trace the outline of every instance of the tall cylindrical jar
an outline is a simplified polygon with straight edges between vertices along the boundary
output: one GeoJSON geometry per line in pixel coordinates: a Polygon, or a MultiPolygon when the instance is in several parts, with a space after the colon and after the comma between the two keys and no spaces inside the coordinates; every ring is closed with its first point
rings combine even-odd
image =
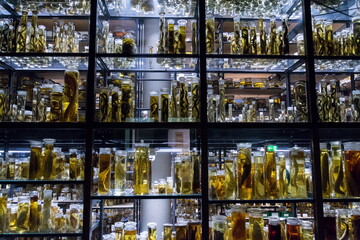
{"type": "Polygon", "coordinates": [[[237,156],[237,196],[239,199],[243,199],[247,200],[251,199],[252,189],[252,176],[253,172],[252,171],[251,150],[251,143],[238,143],[237,146],[238,155],[237,156]]]}
{"type": "Polygon", "coordinates": [[[127,152],[125,151],[117,150],[115,153],[115,194],[121,194],[125,193],[126,173],[127,156],[127,152]]]}
{"type": "Polygon", "coordinates": [[[149,193],[151,168],[151,164],[149,158],[149,144],[145,144],[142,139],[140,143],[135,144],[135,150],[134,171],[134,193],[138,195],[148,194],[149,193]]]}
{"type": "Polygon", "coordinates": [[[110,193],[111,173],[111,149],[109,148],[100,148],[99,155],[99,164],[98,185],[98,193],[101,195],[106,195],[110,193]]]}
{"type": "Polygon", "coordinates": [[[78,91],[80,79],[80,75],[78,70],[74,67],[69,67],[65,72],[65,78],[64,76],[65,86],[64,94],[65,100],[63,104],[64,108],[64,115],[63,117],[65,122],[77,122],[78,120],[78,91]]]}

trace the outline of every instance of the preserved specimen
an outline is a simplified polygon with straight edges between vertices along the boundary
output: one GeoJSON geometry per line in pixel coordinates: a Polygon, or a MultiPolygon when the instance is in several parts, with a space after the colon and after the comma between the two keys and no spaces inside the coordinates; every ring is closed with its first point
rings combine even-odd
{"type": "Polygon", "coordinates": [[[111,165],[111,149],[109,148],[100,148],[99,155],[99,164],[98,185],[98,194],[101,195],[106,195],[110,193],[110,187],[111,165]]]}
{"type": "Polygon", "coordinates": [[[253,187],[252,178],[253,170],[252,172],[251,151],[251,143],[238,143],[237,146],[238,153],[237,160],[237,175],[238,173],[237,180],[237,187],[238,191],[237,196],[239,199],[243,199],[247,200],[251,199],[252,187],[253,187]]]}
{"type": "Polygon", "coordinates": [[[135,144],[135,149],[134,170],[134,194],[141,195],[150,193],[149,192],[150,182],[150,178],[151,166],[149,158],[149,145],[144,143],[142,139],[141,143],[135,144]]]}

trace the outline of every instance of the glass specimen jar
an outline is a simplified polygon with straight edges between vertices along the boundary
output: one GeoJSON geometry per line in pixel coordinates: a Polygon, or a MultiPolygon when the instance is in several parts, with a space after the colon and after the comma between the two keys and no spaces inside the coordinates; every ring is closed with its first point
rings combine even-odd
{"type": "Polygon", "coordinates": [[[360,166],[360,142],[346,142],[348,143],[344,143],[345,157],[345,173],[346,177],[347,187],[348,196],[356,197],[360,197],[360,176],[359,172],[360,166]]]}
{"type": "Polygon", "coordinates": [[[321,169],[322,189],[323,197],[325,198],[329,198],[330,196],[330,183],[329,172],[330,168],[329,153],[327,147],[327,143],[320,143],[320,159],[321,169]]]}
{"type": "Polygon", "coordinates": [[[150,94],[150,118],[151,118],[156,122],[160,121],[159,120],[159,95],[157,91],[151,91],[150,94]]]}
{"type": "Polygon", "coordinates": [[[43,173],[42,175],[45,180],[53,179],[52,172],[53,174],[53,163],[55,162],[55,158],[56,156],[53,151],[54,147],[55,139],[49,139],[51,138],[47,139],[44,139],[44,145],[45,147],[43,155],[43,173]]]}
{"type": "Polygon", "coordinates": [[[39,192],[37,191],[31,191],[30,194],[30,207],[29,226],[29,231],[33,233],[34,233],[38,232],[40,225],[40,216],[38,200],[39,200],[39,192]]]}
{"type": "Polygon", "coordinates": [[[27,92],[25,91],[20,90],[18,91],[17,92],[17,121],[24,122],[25,120],[25,114],[26,98],[27,92]]]}
{"type": "Polygon", "coordinates": [[[215,215],[213,216],[212,217],[212,221],[213,229],[212,227],[213,233],[213,240],[221,240],[226,239],[227,225],[227,220],[226,216],[220,215],[215,215]]]}
{"type": "Polygon", "coordinates": [[[224,200],[225,198],[225,171],[223,170],[218,170],[216,173],[216,180],[214,184],[215,188],[215,192],[217,200],[224,200]]]}
{"type": "Polygon", "coordinates": [[[116,222],[114,223],[115,231],[115,240],[123,240],[123,239],[124,223],[122,222],[116,222]]]}
{"type": "Polygon", "coordinates": [[[187,224],[182,222],[180,223],[175,223],[174,225],[176,233],[175,238],[175,240],[187,240],[187,224]]]}
{"type": "Polygon", "coordinates": [[[16,219],[17,225],[17,232],[20,233],[28,232],[29,231],[29,227],[30,209],[30,197],[28,196],[22,196],[18,198],[18,206],[17,221],[16,219]]]}
{"type": "Polygon", "coordinates": [[[298,218],[294,217],[289,217],[288,219],[287,217],[286,232],[286,239],[289,240],[300,240],[300,222],[298,218]]]}
{"type": "Polygon", "coordinates": [[[136,45],[135,38],[132,32],[129,32],[125,34],[123,41],[123,46],[122,53],[125,54],[135,54],[136,52],[136,45]]]}
{"type": "Polygon", "coordinates": [[[173,225],[169,223],[165,223],[164,225],[163,223],[163,240],[171,240],[172,238],[171,239],[172,235],[172,231],[173,225]]]}
{"type": "Polygon", "coordinates": [[[345,236],[349,236],[349,232],[351,227],[350,224],[350,220],[349,213],[351,213],[351,210],[345,209],[338,209],[336,210],[337,214],[337,231],[336,229],[337,234],[337,238],[340,239],[344,237],[345,236]]]}
{"type": "Polygon", "coordinates": [[[303,221],[301,224],[301,239],[304,240],[312,240],[314,239],[313,228],[312,222],[308,221],[303,221]]]}
{"type": "Polygon", "coordinates": [[[360,211],[357,209],[352,209],[351,214],[350,220],[351,222],[351,239],[360,239],[360,211]]]}
{"type": "MultiPolygon", "coordinates": [[[[346,195],[348,186],[346,180],[345,175],[346,161],[343,156],[342,147],[342,143],[339,141],[332,141],[334,142],[330,142],[331,147],[330,152],[330,156],[331,158],[329,171],[330,175],[330,194],[332,198],[340,198],[345,196],[346,195]]],[[[352,148],[352,144],[351,143],[347,143],[348,148],[352,148]]]]}
{"type": "Polygon", "coordinates": [[[265,195],[265,188],[264,183],[265,185],[264,179],[265,181],[264,170],[264,156],[263,152],[259,151],[255,151],[257,152],[253,152],[254,170],[253,183],[252,195],[254,199],[264,199],[265,195]]]}
{"type": "Polygon", "coordinates": [[[304,150],[305,149],[294,146],[296,147],[289,149],[290,165],[290,196],[293,198],[303,198],[307,197],[306,187],[305,172],[305,155],[304,150]]]}
{"type": "Polygon", "coordinates": [[[51,190],[44,190],[43,195],[43,200],[42,215],[42,219],[43,219],[41,227],[41,231],[45,232],[49,232],[51,229],[51,221],[49,220],[51,217],[51,209],[52,197],[53,191],[51,190]]]}
{"type": "Polygon", "coordinates": [[[265,168],[265,196],[270,199],[274,199],[278,198],[278,189],[277,180],[276,163],[275,150],[276,146],[269,145],[265,145],[265,155],[264,160],[265,168]]]}
{"type": "Polygon", "coordinates": [[[193,221],[188,223],[188,230],[187,228],[188,234],[188,240],[200,240],[202,239],[201,228],[201,222],[197,221],[193,221]]]}
{"type": "Polygon", "coordinates": [[[62,121],[63,109],[63,87],[60,85],[56,84],[53,86],[53,90],[51,93],[50,102],[51,110],[50,121],[54,122],[58,122],[62,121]]]}
{"type": "Polygon", "coordinates": [[[235,166],[234,159],[231,157],[227,157],[225,160],[225,165],[224,163],[225,171],[225,199],[235,199],[236,187],[236,179],[235,166]]]}
{"type": "Polygon", "coordinates": [[[268,231],[268,240],[281,240],[281,226],[280,221],[278,217],[271,217],[269,218],[268,231]]]}
{"type": "Polygon", "coordinates": [[[137,230],[136,226],[136,222],[126,222],[124,228],[124,240],[136,240],[136,230],[137,230]]]}
{"type": "Polygon", "coordinates": [[[0,233],[4,233],[6,232],[7,220],[8,222],[7,215],[7,205],[8,195],[9,189],[0,189],[0,224],[0,233]]]}
{"type": "Polygon", "coordinates": [[[215,19],[212,17],[207,17],[206,22],[206,41],[207,53],[215,53],[215,19]]]}
{"type": "Polygon", "coordinates": [[[354,48],[354,52],[355,56],[359,56],[360,54],[360,18],[359,16],[355,16],[357,17],[352,18],[353,30],[353,34],[354,48]]]}
{"type": "Polygon", "coordinates": [[[110,188],[111,180],[110,182],[111,172],[111,149],[109,148],[100,148],[99,155],[99,164],[98,185],[98,194],[101,195],[105,195],[110,194],[110,188]]]}
{"type": "Polygon", "coordinates": [[[233,205],[231,208],[231,233],[230,233],[233,240],[247,240],[246,231],[246,219],[247,215],[245,206],[237,205],[233,205]]]}
{"type": "Polygon", "coordinates": [[[79,229],[80,220],[79,213],[80,213],[78,205],[72,204],[71,206],[70,204],[69,221],[69,232],[77,232],[79,229]]]}
{"type": "Polygon", "coordinates": [[[238,181],[237,192],[238,190],[237,196],[239,199],[243,199],[247,200],[251,199],[252,191],[252,172],[251,151],[251,143],[238,143],[237,146],[238,155],[237,158],[237,183],[238,181]]]}
{"type": "Polygon", "coordinates": [[[161,100],[160,98],[161,103],[160,108],[161,106],[161,120],[162,122],[166,122],[168,121],[169,113],[169,89],[167,88],[162,88],[160,92],[161,100]]]}
{"type": "Polygon", "coordinates": [[[147,224],[148,230],[148,240],[156,240],[157,238],[157,224],[153,222],[151,222],[147,224]]]}
{"type": "Polygon", "coordinates": [[[70,179],[75,180],[77,179],[80,173],[79,174],[78,167],[79,163],[78,158],[78,153],[77,149],[69,149],[69,168],[70,179]]]}
{"type": "Polygon", "coordinates": [[[42,159],[41,161],[42,155],[42,142],[36,141],[35,141],[31,143],[30,150],[30,163],[29,176],[29,180],[33,180],[37,179],[37,180],[41,179],[41,175],[42,175],[41,171],[42,159]]]}
{"type": "Polygon", "coordinates": [[[177,48],[179,54],[185,54],[186,52],[186,28],[187,20],[181,19],[179,21],[178,19],[179,33],[177,48]]]}
{"type": "Polygon", "coordinates": [[[263,240],[264,238],[264,220],[262,214],[262,210],[258,208],[248,209],[249,215],[249,219],[250,227],[249,232],[250,240],[263,240]]]}
{"type": "Polygon", "coordinates": [[[141,142],[136,144],[135,145],[135,150],[134,171],[134,194],[139,195],[148,194],[149,192],[151,173],[151,163],[149,159],[149,144],[145,144],[142,139],[141,142]]]}
{"type": "Polygon", "coordinates": [[[80,74],[78,70],[77,70],[75,66],[70,66],[65,72],[64,80],[65,82],[64,99],[63,106],[64,110],[64,114],[63,118],[65,122],[78,122],[78,93],[80,78],[80,74]]]}
{"type": "Polygon", "coordinates": [[[118,150],[115,153],[115,194],[123,194],[125,193],[126,173],[127,153],[126,151],[118,150]]]}
{"type": "Polygon", "coordinates": [[[324,230],[324,239],[329,240],[335,240],[337,239],[336,230],[336,214],[334,210],[330,210],[329,208],[325,207],[324,208],[324,230]]]}

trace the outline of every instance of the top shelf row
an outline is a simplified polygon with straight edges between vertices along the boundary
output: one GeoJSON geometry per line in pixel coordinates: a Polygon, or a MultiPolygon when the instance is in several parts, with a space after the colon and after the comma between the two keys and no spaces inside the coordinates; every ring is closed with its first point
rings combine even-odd
{"type": "MultiPolygon", "coordinates": [[[[108,18],[116,17],[145,18],[160,18],[160,13],[164,13],[166,17],[197,18],[199,1],[197,0],[179,0],[175,1],[169,0],[98,0],[98,16],[108,18]]],[[[272,17],[286,15],[293,19],[302,19],[302,11],[301,0],[292,0],[286,1],[282,0],[268,1],[255,0],[251,1],[227,0],[205,0],[206,6],[206,14],[214,16],[218,18],[229,18],[236,17],[247,18],[272,17]]],[[[0,14],[3,18],[7,16],[20,17],[23,10],[31,12],[36,11],[39,17],[58,18],[90,18],[91,0],[76,1],[66,0],[48,0],[44,1],[34,0],[0,0],[0,14]]],[[[312,15],[317,18],[325,18],[333,20],[351,20],[351,16],[355,16],[358,8],[356,0],[312,0],[312,15]]]]}

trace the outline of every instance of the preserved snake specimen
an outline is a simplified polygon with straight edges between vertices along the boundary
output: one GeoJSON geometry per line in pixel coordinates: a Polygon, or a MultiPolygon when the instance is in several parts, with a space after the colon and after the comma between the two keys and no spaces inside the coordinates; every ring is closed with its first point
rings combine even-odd
{"type": "Polygon", "coordinates": [[[79,71],[75,70],[71,69],[73,70],[66,70],[65,73],[65,90],[64,94],[67,102],[67,106],[64,113],[64,121],[67,122],[77,122],[78,120],[78,92],[80,76],[79,71]]]}

